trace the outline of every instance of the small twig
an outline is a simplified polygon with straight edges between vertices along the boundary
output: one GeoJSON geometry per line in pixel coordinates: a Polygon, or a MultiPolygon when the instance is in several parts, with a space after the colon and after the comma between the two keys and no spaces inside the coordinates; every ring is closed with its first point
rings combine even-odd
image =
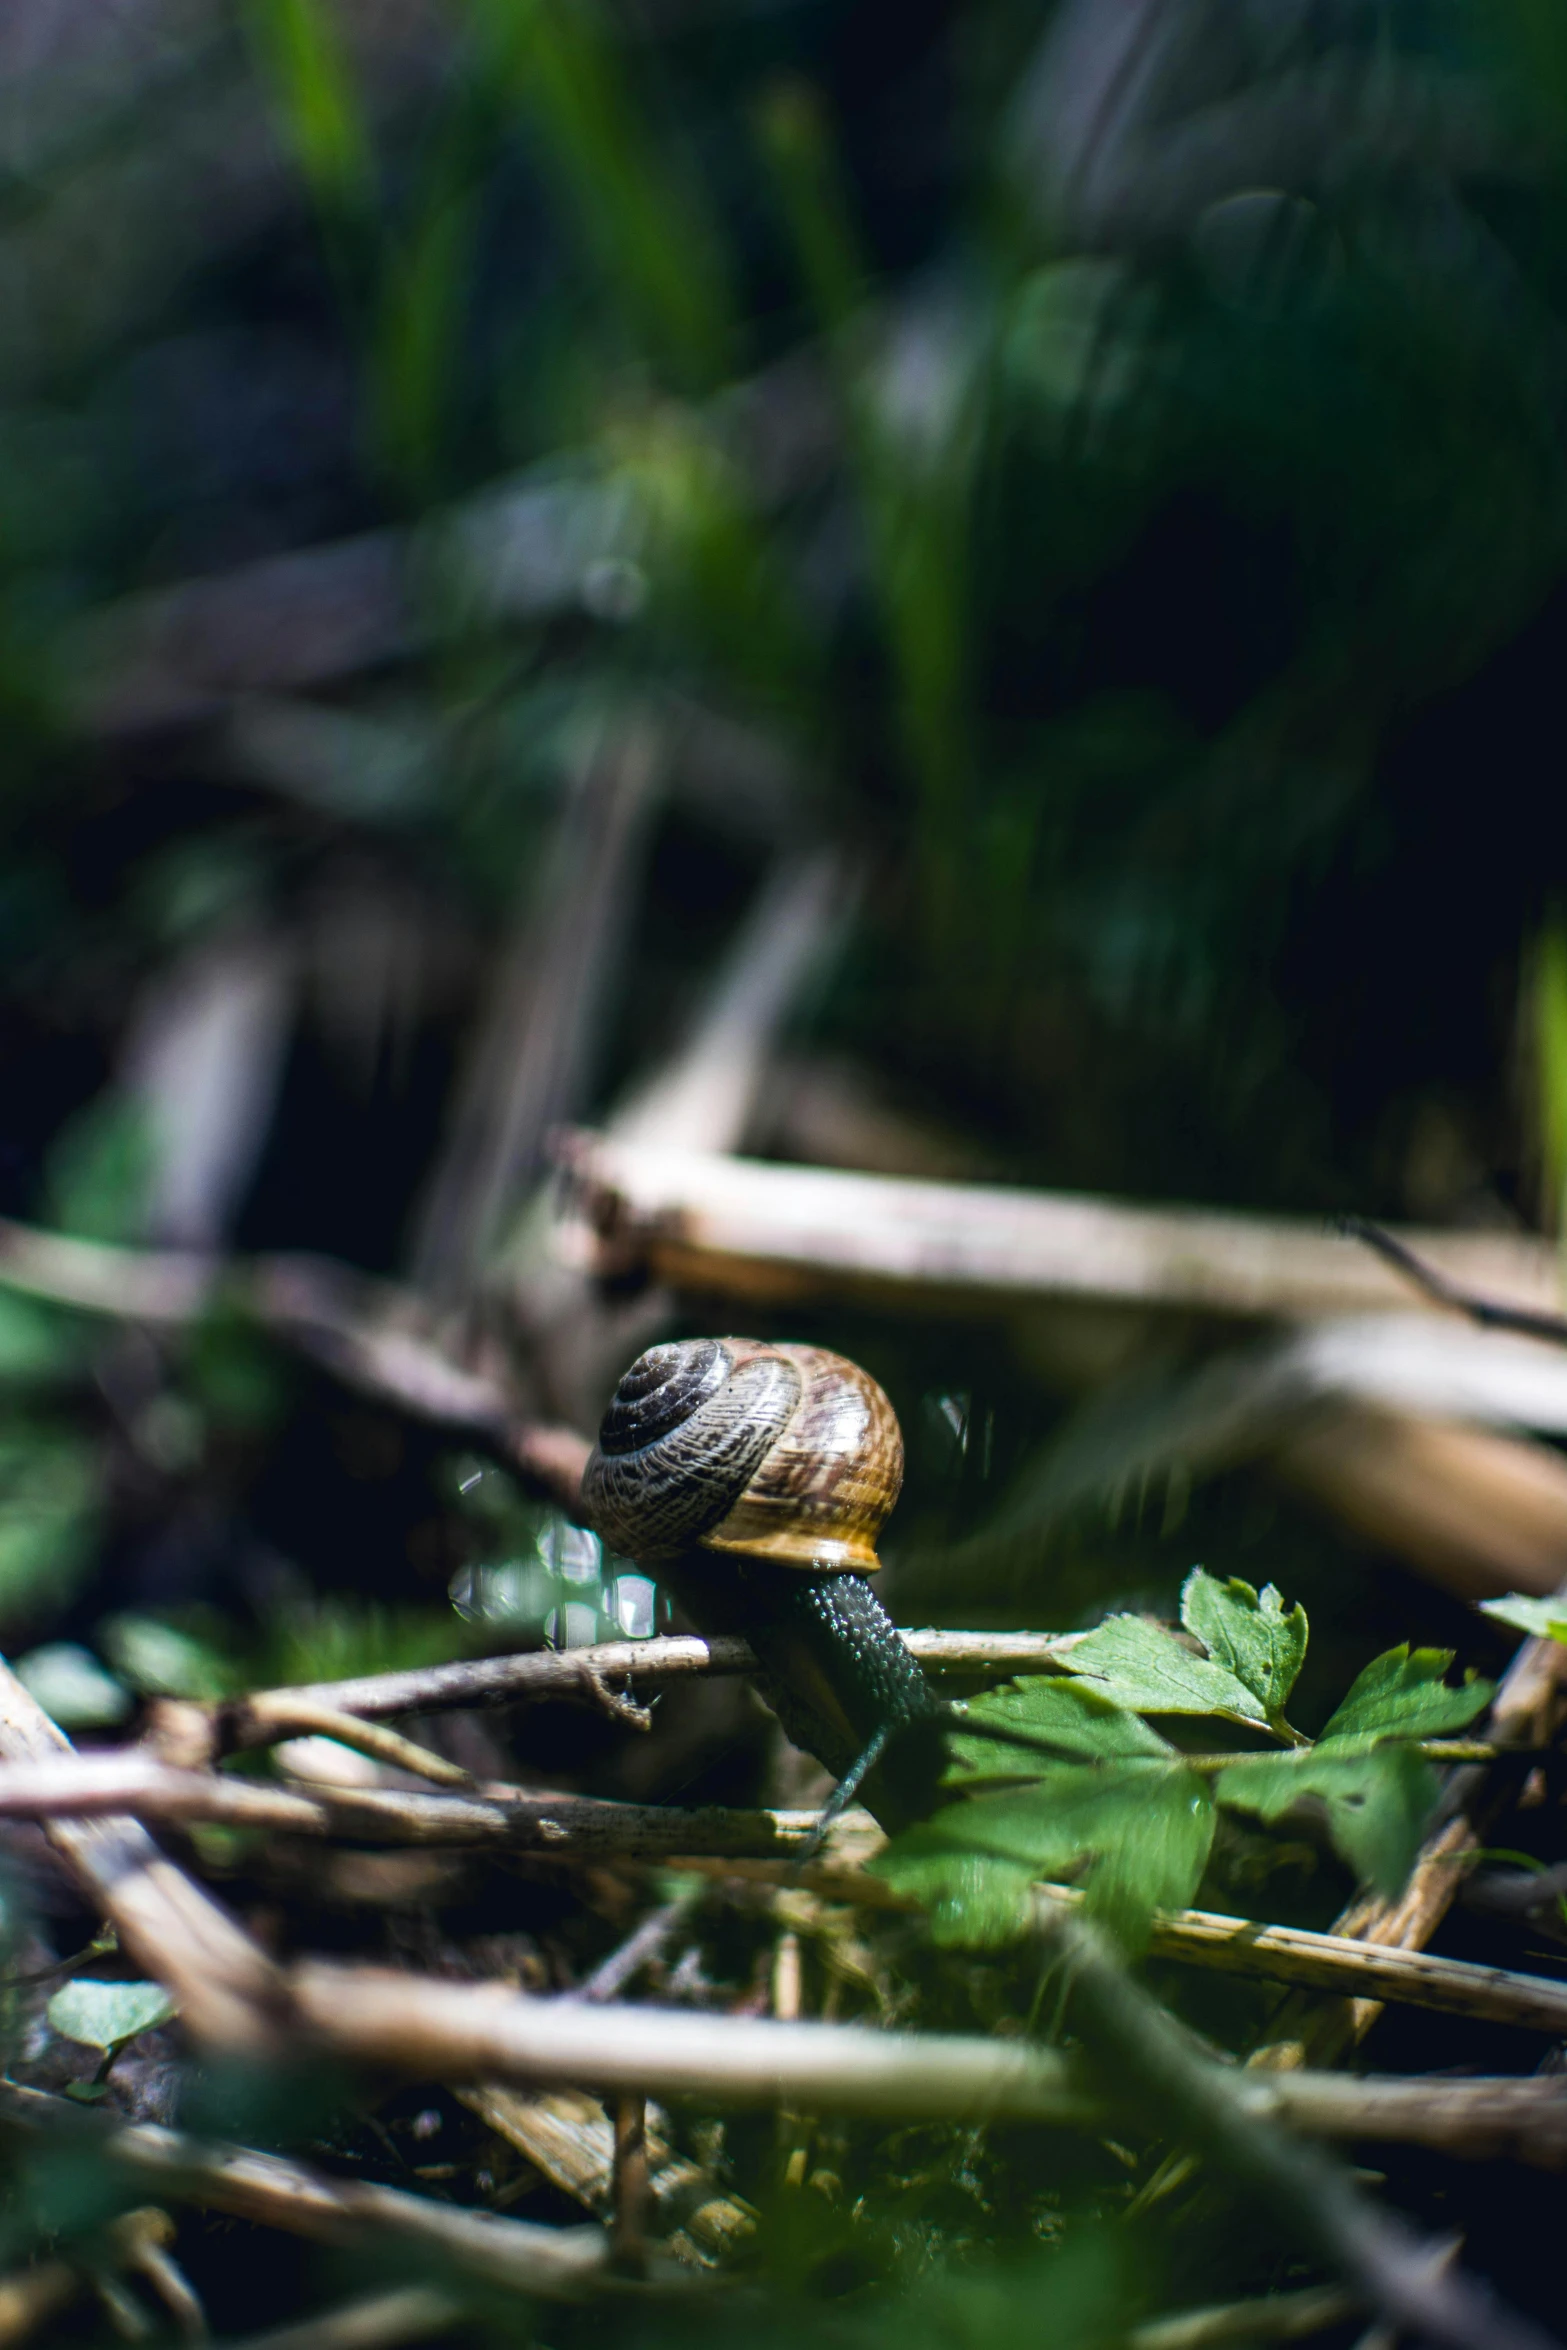
{"type": "Polygon", "coordinates": [[[1344,1234],[1363,1243],[1404,1276],[1431,1301],[1465,1316],[1480,1327],[1507,1331],[1567,1346],[1567,1316],[1513,1305],[1476,1294],[1449,1279],[1398,1238],[1372,1220],[1351,1214],[1336,1219],[1344,1234]]]}
{"type": "Polygon", "coordinates": [[[683,1886],[672,1899],[653,1911],[569,1996],[590,2002],[603,2002],[618,1998],[643,1968],[662,1955],[706,1891],[700,1881],[683,1886]]]}
{"type": "Polygon", "coordinates": [[[612,2189],[611,2259],[619,2274],[639,2277],[645,2273],[647,2249],[647,2215],[649,2183],[646,2100],[641,2095],[625,2094],[615,2102],[612,2189]]]}
{"type": "Polygon", "coordinates": [[[256,1745],[284,1741],[302,1735],[322,1736],[378,1761],[443,1786],[474,1787],[474,1775],[460,1765],[393,1730],[338,1709],[279,1694],[274,1701],[261,1704],[251,1700],[250,1717],[259,1727],[271,1729],[272,1737],[251,1741],[256,1745]]]}

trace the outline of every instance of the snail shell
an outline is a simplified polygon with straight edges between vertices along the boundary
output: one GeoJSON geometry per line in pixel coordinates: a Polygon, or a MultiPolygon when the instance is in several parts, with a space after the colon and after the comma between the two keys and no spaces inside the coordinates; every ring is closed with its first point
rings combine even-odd
{"type": "Polygon", "coordinates": [[[822,1348],[731,1339],[666,1343],[643,1353],[622,1378],[605,1416],[581,1489],[586,1511],[605,1541],[624,1556],[652,1559],[696,1546],[823,1572],[865,1572],[877,1568],[876,1540],[902,1486],[903,1452],[897,1420],[883,1389],[858,1366],[822,1348]]]}

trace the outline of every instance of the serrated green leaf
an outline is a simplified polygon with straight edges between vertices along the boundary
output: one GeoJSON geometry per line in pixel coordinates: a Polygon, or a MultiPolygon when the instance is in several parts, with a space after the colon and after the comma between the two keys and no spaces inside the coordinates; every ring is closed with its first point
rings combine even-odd
{"type": "Polygon", "coordinates": [[[1164,1628],[1136,1615],[1125,1614],[1113,1616],[1073,1646],[1061,1661],[1071,1673],[1092,1676],[1106,1694],[1122,1705],[1157,1713],[1216,1715],[1249,1723],[1266,1724],[1267,1710],[1251,1689],[1224,1665],[1193,1653],[1164,1628]]]}
{"type": "MultiPolygon", "coordinates": [[[[925,1886],[938,1885],[947,1907],[950,1939],[963,1939],[962,1902],[968,1880],[934,1865],[942,1859],[984,1858],[1022,1871],[1024,1883],[1057,1876],[1091,1862],[1087,1904],[1130,1944],[1141,1942],[1155,1909],[1185,1907],[1202,1875],[1213,1833],[1213,1801],[1204,1778],[1173,1761],[1128,1759],[1087,1766],[1049,1765],[1033,1785],[960,1801],[896,1840],[871,1866],[922,1901],[925,1886]]],[[[1000,1881],[980,1875],[975,1931],[993,1932],[994,1910],[983,1905],[997,1898],[1000,1881]]]]}
{"type": "Polygon", "coordinates": [[[84,1979],[65,1984],[49,2001],[47,2012],[50,2024],[59,2035],[83,2045],[107,2051],[170,2019],[178,2011],[163,1985],[151,1982],[106,1982],[84,1979]]]}
{"type": "Polygon", "coordinates": [[[1446,1686],[1444,1676],[1453,1661],[1453,1651],[1429,1649],[1410,1650],[1406,1644],[1385,1652],[1366,1667],[1324,1729],[1318,1746],[1349,1738],[1419,1738],[1443,1735],[1468,1725],[1488,1704],[1493,1693],[1492,1683],[1472,1676],[1459,1689],[1446,1686]]]}
{"type": "Polygon", "coordinates": [[[1513,1593],[1500,1598],[1480,1602],[1481,1612],[1535,1637],[1548,1638],[1567,1644],[1567,1607],[1559,1596],[1542,1597],[1513,1593]]]}
{"type": "Polygon", "coordinates": [[[1271,1717],[1281,1713],[1298,1675],[1307,1649],[1308,1627],[1304,1609],[1298,1605],[1286,1611],[1278,1589],[1270,1583],[1259,1593],[1238,1577],[1221,1582],[1198,1567],[1188,1578],[1181,1595],[1181,1617],[1186,1628],[1202,1641],[1213,1661],[1233,1673],[1260,1702],[1271,1717]]]}
{"type": "Polygon", "coordinates": [[[1370,1745],[1334,1753],[1321,1749],[1248,1757],[1219,1772],[1214,1791],[1220,1804],[1250,1811],[1272,1823],[1297,1802],[1311,1797],[1323,1805],[1335,1847],[1360,1877],[1388,1899],[1400,1891],[1414,1862],[1436,1798],[1438,1782],[1429,1764],[1408,1745],[1370,1745]]]}
{"type": "Polygon", "coordinates": [[[1087,1760],[1138,1757],[1167,1760],[1175,1751],[1136,1715],[1114,1701],[1092,1681],[1040,1676],[1006,1685],[958,1709],[964,1723],[982,1726],[971,1736],[959,1731],[949,1738],[949,1785],[976,1779],[1038,1779],[1050,1756],[1087,1760]]]}

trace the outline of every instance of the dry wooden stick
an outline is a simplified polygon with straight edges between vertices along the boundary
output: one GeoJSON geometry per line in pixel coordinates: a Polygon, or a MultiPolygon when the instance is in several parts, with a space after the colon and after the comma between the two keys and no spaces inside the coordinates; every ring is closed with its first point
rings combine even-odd
{"type": "MultiPolygon", "coordinates": [[[[590,2085],[606,2094],[635,2093],[728,2106],[796,2108],[896,2121],[1029,2122],[1064,2128],[1097,2126],[1105,2111],[1059,2054],[1033,2045],[963,2036],[876,2031],[860,2025],[794,2023],[629,2005],[600,2006],[520,1995],[501,1986],[457,1984],[387,1971],[310,1962],[289,1976],[298,2015],[323,2052],[416,2079],[590,2085]]],[[[1567,2093],[1553,2077],[1441,2080],[1234,2072],[1231,2087],[1250,2115],[1326,2134],[1420,2144],[1458,2156],[1485,2158],[1501,2153],[1547,2168],[1567,2167],[1567,2093]]],[[[1128,2088],[1128,2112],[1136,2117],[1138,2097],[1128,2088]]]]}
{"type": "MultiPolygon", "coordinates": [[[[758,1661],[746,1640],[736,1637],[675,1636],[601,1643],[563,1651],[539,1650],[258,1692],[209,1710],[208,1745],[202,1746],[198,1708],[180,1707],[180,1728],[183,1758],[198,1759],[274,1742],[303,1707],[319,1707],[368,1720],[481,1706],[568,1700],[600,1705],[623,1689],[700,1674],[735,1675],[755,1673],[758,1661]]],[[[971,1632],[916,1628],[903,1631],[903,1638],[927,1672],[986,1681],[1050,1670],[1061,1662],[1082,1634],[1039,1632],[971,1632]]]]}
{"type": "MultiPolygon", "coordinates": [[[[801,1869],[787,1856],[810,1849],[819,1821],[811,1811],[680,1809],[490,1788],[452,1799],[403,1790],[287,1788],[167,1767],[132,1751],[0,1769],[0,1817],[89,1818],[117,1810],[153,1820],[218,1822],[237,1827],[419,1847],[504,1848],[579,1860],[607,1856],[665,1860],[711,1877],[749,1873],[871,1906],[904,1906],[880,1880],[832,1859],[801,1869]]],[[[1567,1981],[1193,1909],[1156,1921],[1151,1938],[1155,1954],[1192,1964],[1340,1993],[1363,2002],[1387,1999],[1556,2035],[1567,2034],[1567,1981]]],[[[607,1990],[596,1987],[581,1996],[609,1997],[678,1924],[687,1903],[678,1900],[653,1913],[617,1957],[607,1990]]],[[[851,1814],[840,1825],[839,1846],[875,1834],[865,1815],[851,1814]]],[[[1041,1899],[1071,1905],[1080,1897],[1065,1888],[1045,1887],[1041,1899]]]]}
{"type": "Polygon", "coordinates": [[[438,1795],[391,1789],[272,1785],[177,1768],[130,1750],[0,1770],[0,1817],[41,1818],[64,1837],[68,1825],[118,1815],[166,1822],[214,1822],[236,1827],[404,1846],[492,1847],[581,1859],[610,1855],[643,1859],[736,1849],[764,1856],[806,1849],[820,1826],[815,1812],[688,1810],[485,1787],[470,1795],[438,1795]]]}
{"type": "MultiPolygon", "coordinates": [[[[231,2047],[259,2049],[270,2044],[285,2004],[281,1978],[271,1961],[222,1908],[167,1858],[133,1817],[111,1815],[94,1819],[44,1818],[45,1832],[116,1931],[122,1946],[173,1994],[186,2026],[197,2038],[231,2047]]],[[[90,1766],[0,1659],[0,1761],[68,1775],[90,1766]]]]}
{"type": "MultiPolygon", "coordinates": [[[[657,1278],[708,1294],[781,1299],[846,1288],[927,1314],[945,1305],[968,1313],[1069,1296],[1250,1317],[1307,1317],[1408,1308],[1410,1291],[1397,1272],[1318,1224],[1176,1208],[1149,1208],[1098,1197],[860,1175],[687,1152],[624,1149],[607,1137],[579,1133],[565,1145],[565,1160],[595,1216],[605,1270],[644,1269],[657,1278]]],[[[1526,1309],[1556,1307],[1556,1255],[1547,1243],[1497,1234],[1423,1232],[1409,1237],[1421,1256],[1465,1288],[1498,1293],[1526,1309]]]]}
{"type": "MultiPolygon", "coordinates": [[[[1152,1955],[1173,1961],[1368,2000],[1392,2001],[1450,2014],[1461,2014],[1557,2036],[1567,2030],[1567,1981],[1362,1942],[1347,1936],[1267,1924],[1219,1913],[1189,1909],[1156,1917],[1149,1936],[1152,1955]]],[[[780,1860],[681,1856],[668,1865],[711,1881],[732,1877],[760,1883],[799,1887],[832,1902],[881,1909],[917,1906],[840,1853],[844,1842],[869,1830],[867,1857],[879,1840],[867,1815],[848,1814],[830,1855],[801,1867],[780,1860]]],[[[1083,1897],[1071,1887],[1043,1885],[1036,1889],[1039,1902],[1073,1906],[1083,1897]]]]}
{"type": "Polygon", "coordinates": [[[571,2298],[591,2287],[604,2265],[607,2239],[597,2226],[554,2229],[462,2209],[394,2189],[331,2177],[284,2157],[202,2141],[159,2126],[119,2124],[43,2093],[0,2084],[0,2129],[88,2145],[100,2158],[164,2198],[177,2199],[263,2225],[404,2262],[412,2250],[475,2282],[554,2299],[571,2298]]]}

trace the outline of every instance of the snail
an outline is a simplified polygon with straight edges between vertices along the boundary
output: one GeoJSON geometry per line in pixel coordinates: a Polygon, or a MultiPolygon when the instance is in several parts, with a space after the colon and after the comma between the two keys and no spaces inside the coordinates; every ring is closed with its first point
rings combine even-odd
{"type": "Polygon", "coordinates": [[[705,1632],[744,1634],[759,1658],[763,1691],[793,1741],[815,1755],[840,1781],[828,1820],[859,1791],[883,1825],[899,1827],[933,1809],[942,1761],[937,1725],[943,1713],[912,1654],[864,1578],[878,1567],[875,1543],[902,1486],[903,1454],[898,1422],[883,1390],[860,1367],[822,1348],[728,1338],[662,1344],[644,1353],[624,1375],[607,1410],[581,1485],[585,1513],[611,1548],[648,1566],[705,1632]]]}

